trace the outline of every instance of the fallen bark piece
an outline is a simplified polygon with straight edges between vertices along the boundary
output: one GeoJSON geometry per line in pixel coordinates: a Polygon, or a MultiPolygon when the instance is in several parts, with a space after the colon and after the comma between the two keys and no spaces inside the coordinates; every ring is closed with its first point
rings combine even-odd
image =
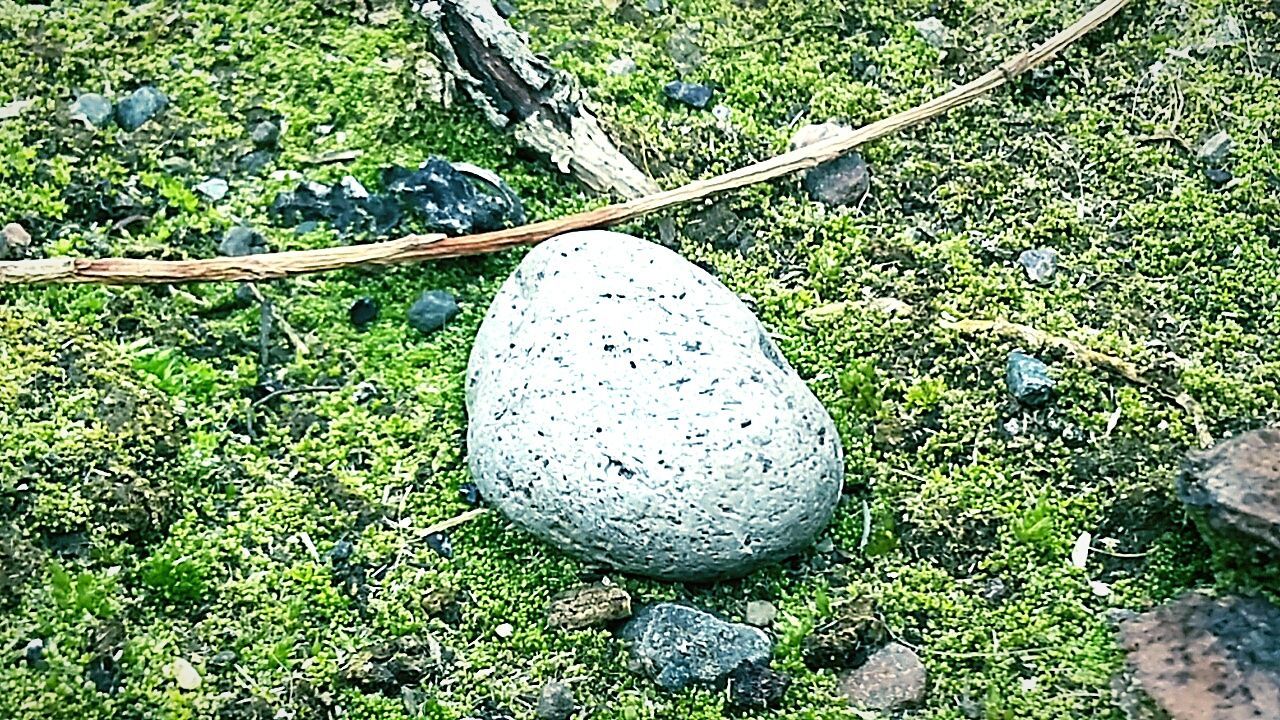
{"type": "Polygon", "coordinates": [[[1234,597],[1216,599],[1201,593],[1189,593],[1174,601],[1120,623],[1120,640],[1127,654],[1128,674],[1118,677],[1114,684],[1119,703],[1132,720],[1151,717],[1173,720],[1251,720],[1280,717],[1280,610],[1265,600],[1234,597]]]}
{"type": "Polygon", "coordinates": [[[597,584],[576,587],[558,595],[552,599],[548,612],[547,622],[549,626],[570,630],[588,627],[632,616],[631,596],[625,589],[615,586],[597,584]]]}
{"type": "Polygon", "coordinates": [[[1280,428],[1268,428],[1249,432],[1224,441],[1209,450],[1192,456],[1178,479],[1177,492],[1180,499],[1203,520],[1203,529],[1244,546],[1243,553],[1274,557],[1280,550],[1280,428]]]}
{"type": "Polygon", "coordinates": [[[659,187],[618,149],[588,109],[586,94],[571,75],[555,70],[547,62],[534,56],[520,34],[500,15],[489,0],[433,0],[422,4],[419,11],[431,24],[431,30],[446,69],[457,78],[464,91],[495,127],[511,129],[519,141],[549,156],[561,171],[571,173],[595,192],[616,194],[629,201],[658,192],[659,187]]]}

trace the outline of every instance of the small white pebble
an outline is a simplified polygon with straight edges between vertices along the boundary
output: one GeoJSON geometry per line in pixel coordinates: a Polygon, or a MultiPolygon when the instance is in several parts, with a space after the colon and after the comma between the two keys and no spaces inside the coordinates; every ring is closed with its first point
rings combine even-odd
{"type": "Polygon", "coordinates": [[[1092,592],[1099,597],[1109,597],[1112,593],[1111,588],[1106,584],[1100,581],[1094,580],[1089,583],[1092,592]]]}
{"type": "Polygon", "coordinates": [[[506,639],[511,637],[514,632],[514,628],[512,624],[508,623],[501,623],[495,630],[495,634],[500,638],[506,639]]]}

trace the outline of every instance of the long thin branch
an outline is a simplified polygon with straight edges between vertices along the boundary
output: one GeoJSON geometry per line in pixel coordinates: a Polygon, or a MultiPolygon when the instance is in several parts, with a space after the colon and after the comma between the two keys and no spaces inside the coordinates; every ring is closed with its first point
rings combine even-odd
{"type": "Polygon", "coordinates": [[[814,144],[720,175],[634,200],[507,230],[450,238],[440,235],[413,235],[381,243],[215,259],[168,261],[122,258],[93,259],[69,258],[0,262],[0,284],[62,283],[151,284],[236,280],[262,280],[367,265],[391,265],[496,252],[521,245],[532,244],[569,231],[615,225],[671,207],[799,172],[844,155],[860,145],[920,124],[968,104],[1051,58],[1120,11],[1131,0],[1104,0],[1084,16],[1032,50],[1019,53],[978,78],[914,108],[814,144]]]}

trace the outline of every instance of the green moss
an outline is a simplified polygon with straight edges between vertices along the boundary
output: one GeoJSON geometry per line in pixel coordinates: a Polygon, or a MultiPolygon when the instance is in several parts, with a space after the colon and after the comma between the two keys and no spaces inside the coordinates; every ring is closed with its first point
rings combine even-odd
{"type": "MultiPolygon", "coordinates": [[[[1114,607],[1141,609],[1196,585],[1274,584],[1238,572],[1207,548],[1172,496],[1171,482],[1197,428],[1166,393],[1133,385],[1054,350],[1041,352],[1060,384],[1048,409],[1026,410],[1007,397],[1002,374],[1011,341],[939,329],[943,315],[1019,321],[1135,362],[1198,400],[1215,437],[1276,421],[1280,398],[1280,288],[1277,24],[1265,7],[1204,0],[1180,4],[1139,3],[1050,65],[966,110],[862,149],[873,173],[872,193],[859,209],[819,208],[789,179],[724,197],[754,245],[745,255],[685,240],[680,251],[715,268],[733,290],[750,295],[784,353],[832,412],[844,443],[849,491],[827,533],[837,553],[813,552],[738,581],[694,587],[615,577],[641,601],[683,598],[737,620],[751,599],[779,605],[777,663],[797,679],[779,716],[818,719],[859,717],[835,697],[835,670],[808,670],[798,652],[806,634],[849,598],[871,597],[887,631],[921,649],[933,689],[911,718],[1065,718],[1115,718],[1108,679],[1121,665],[1105,616],[1114,607]],[[1238,181],[1216,189],[1185,150],[1143,137],[1171,130],[1192,144],[1221,128],[1238,141],[1227,165],[1238,181]],[[1053,246],[1063,257],[1057,280],[1031,286],[1014,260],[1028,246],[1053,246]],[[1240,15],[1250,42],[1184,57],[1224,12],[1240,15]],[[1066,559],[1083,531],[1100,547],[1082,572],[1066,559]]],[[[350,718],[463,717],[488,697],[526,717],[543,681],[571,678],[579,701],[603,718],[721,718],[724,696],[704,689],[669,695],[627,672],[624,650],[604,630],[552,631],[542,623],[546,603],[585,569],[489,515],[455,531],[451,560],[430,551],[417,530],[465,510],[456,490],[466,480],[462,378],[471,339],[498,284],[520,258],[518,252],[409,268],[349,271],[259,286],[302,344],[276,327],[262,353],[258,308],[237,304],[233,288],[0,288],[0,648],[44,640],[47,668],[0,662],[0,718],[326,717],[340,707],[350,718]],[[353,656],[398,637],[433,638],[455,658],[417,703],[360,690],[344,674],[353,656]],[[455,292],[463,311],[447,329],[425,338],[404,323],[409,303],[426,288],[455,292]],[[363,333],[345,322],[349,303],[365,295],[381,303],[381,318],[363,333]],[[167,669],[175,656],[190,659],[204,679],[198,691],[179,691],[167,669]],[[253,405],[256,383],[334,387],[253,405]],[[348,561],[329,558],[340,541],[354,544],[348,561]],[[354,388],[367,381],[378,394],[358,402],[354,388]]],[[[0,0],[0,100],[36,98],[21,118],[0,121],[0,223],[23,222],[41,255],[210,256],[226,227],[248,221],[281,250],[335,243],[327,227],[302,235],[272,225],[265,209],[290,169],[325,182],[349,173],[372,185],[381,166],[441,155],[494,168],[518,189],[536,220],[600,203],[488,126],[460,100],[444,109],[425,31],[405,5],[385,3],[400,16],[375,25],[364,2],[134,4],[112,0],[28,6],[0,0]],[[80,90],[120,94],[152,81],[173,98],[167,114],[137,132],[91,131],[67,119],[66,107],[80,90]],[[282,119],[281,153],[261,176],[237,169],[258,114],[282,119]],[[230,195],[213,205],[192,190],[210,175],[228,179],[230,195]],[[364,154],[343,164],[306,165],[308,157],[353,148],[364,154]]],[[[780,152],[797,124],[834,118],[856,125],[906,108],[981,71],[1075,19],[1084,4],[899,0],[859,5],[768,0],[670,0],[658,14],[629,3],[615,16],[588,2],[522,2],[516,20],[538,49],[585,81],[608,128],[666,187],[780,152]],[[693,24],[705,60],[687,78],[717,84],[730,121],[667,104],[659,88],[678,74],[666,43],[693,24]],[[934,13],[955,30],[955,47],[942,57],[909,24],[934,13]],[[638,62],[637,74],[608,77],[607,64],[623,53],[638,62]]]]}

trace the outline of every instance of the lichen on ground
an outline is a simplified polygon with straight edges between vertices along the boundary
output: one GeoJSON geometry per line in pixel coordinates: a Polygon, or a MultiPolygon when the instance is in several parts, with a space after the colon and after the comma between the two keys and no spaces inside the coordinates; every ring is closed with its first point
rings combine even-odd
{"type": "MultiPolygon", "coordinates": [[[[804,637],[870,599],[885,634],[917,647],[932,677],[928,698],[908,718],[1118,718],[1108,683],[1121,664],[1107,610],[1144,608],[1188,588],[1249,582],[1244,570],[1205,546],[1172,496],[1173,475],[1198,431],[1171,388],[1195,398],[1216,438],[1276,421],[1280,407],[1280,26],[1274,1],[1142,0],[1051,64],[964,111],[865,148],[873,190],[858,209],[809,204],[791,179],[676,212],[679,224],[710,216],[737,229],[683,240],[681,250],[751,299],[781,348],[833,414],[846,448],[849,489],[823,549],[735,582],[691,587],[615,577],[642,602],[678,598],[738,619],[751,599],[778,605],[776,665],[797,677],[778,715],[799,718],[859,718],[835,697],[835,673],[804,664],[804,637]],[[1140,388],[1054,349],[1042,352],[1059,384],[1043,410],[1021,408],[1002,387],[1009,338],[959,335],[938,326],[941,317],[1013,320],[1148,367],[1161,384],[1140,388]],[[1215,186],[1193,155],[1198,141],[1224,129],[1236,140],[1225,166],[1236,180],[1215,186]],[[1051,285],[1031,285],[1015,262],[1023,249],[1054,247],[1062,267],[1051,285]],[[1083,531],[1119,542],[1078,570],[1067,559],[1083,531]]],[[[486,515],[455,532],[451,560],[431,550],[415,530],[465,510],[457,490],[466,480],[461,372],[486,303],[521,252],[407,268],[353,271],[260,285],[280,321],[261,348],[259,307],[228,286],[3,288],[0,301],[0,717],[27,718],[460,718],[489,700],[527,718],[545,681],[563,678],[598,718],[711,718],[723,715],[725,696],[705,689],[668,694],[627,671],[623,650],[607,631],[546,628],[546,603],[587,569],[486,515]],[[463,311],[445,330],[424,338],[404,322],[409,303],[428,288],[453,291],[463,311]],[[361,295],[378,300],[383,316],[363,333],[346,322],[347,307],[361,295]],[[259,382],[328,388],[254,403],[259,382]],[[173,660],[190,659],[203,681],[194,691],[176,686],[173,660]],[[21,659],[35,639],[44,642],[40,667],[21,659]]],[[[373,186],[380,166],[440,156],[494,168],[518,190],[535,220],[600,203],[457,101],[444,108],[436,62],[408,3],[321,0],[293,3],[0,0],[0,102],[35,100],[17,117],[0,120],[0,224],[18,221],[34,236],[33,254],[210,257],[227,227],[248,221],[278,250],[335,243],[325,226],[304,234],[273,225],[266,209],[289,169],[324,182],[349,173],[373,186]],[[91,130],[67,116],[77,91],[118,97],[148,82],[171,97],[166,114],[133,133],[91,130]],[[283,119],[281,151],[259,175],[238,167],[255,118],[283,119]],[[192,189],[211,175],[229,180],[229,197],[211,204],[192,189]],[[308,164],[324,152],[359,150],[352,161],[308,164]]],[[[519,0],[515,20],[537,49],[584,80],[612,134],[666,187],[781,152],[796,126],[833,118],[855,125],[903,109],[971,77],[1072,21],[1087,4],[988,0],[806,3],[796,0],[519,0]],[[686,60],[685,80],[714,83],[728,119],[666,103],[660,88],[679,75],[671,48],[686,60]],[[935,15],[953,32],[946,54],[924,42],[911,23],[935,15]],[[622,54],[640,69],[622,77],[605,71],[622,54]]]]}

